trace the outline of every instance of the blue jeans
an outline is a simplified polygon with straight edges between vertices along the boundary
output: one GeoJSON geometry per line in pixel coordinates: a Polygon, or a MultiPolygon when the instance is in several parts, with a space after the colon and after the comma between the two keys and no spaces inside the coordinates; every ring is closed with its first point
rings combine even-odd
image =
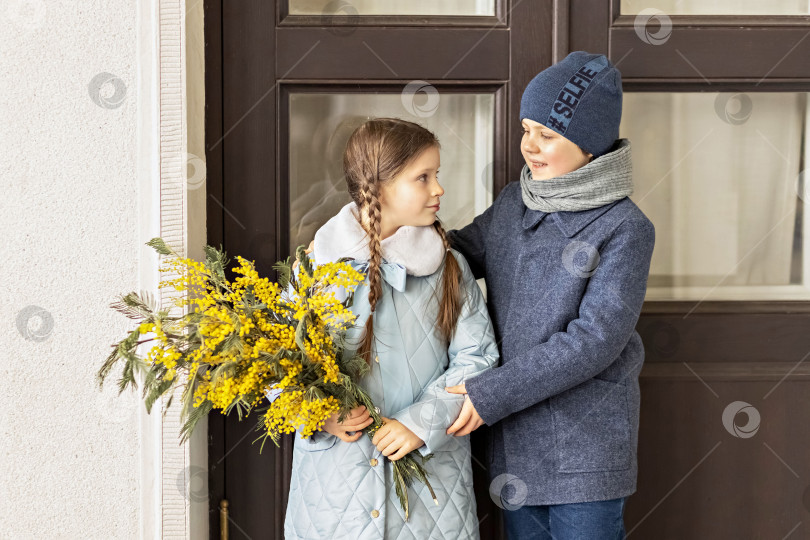
{"type": "Polygon", "coordinates": [[[508,540],[623,540],[625,536],[623,514],[626,497],[602,501],[553,505],[523,506],[514,510],[504,510],[503,513],[508,540]]]}

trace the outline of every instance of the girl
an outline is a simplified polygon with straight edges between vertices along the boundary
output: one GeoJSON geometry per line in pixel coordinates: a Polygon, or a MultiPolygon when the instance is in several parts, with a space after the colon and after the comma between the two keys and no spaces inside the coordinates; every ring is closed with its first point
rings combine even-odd
{"type": "Polygon", "coordinates": [[[340,424],[335,413],[310,439],[295,438],[292,476],[285,522],[285,539],[425,539],[430,538],[479,539],[471,466],[469,437],[454,437],[445,433],[462,408],[464,396],[447,393],[444,386],[459,384],[497,364],[498,352],[484,299],[463,256],[451,249],[436,215],[444,191],[438,182],[439,142],[429,130],[404,120],[383,118],[367,121],[350,136],[344,155],[344,171],[352,201],[315,233],[313,256],[316,265],[351,256],[354,267],[367,272],[366,281],[356,288],[352,309],[359,323],[346,336],[372,368],[361,384],[369,393],[385,422],[371,440],[362,430],[373,422],[363,407],[357,408],[340,424]],[[440,505],[435,504],[426,486],[416,481],[409,490],[410,514],[407,523],[395,492],[391,463],[413,450],[435,456],[424,464],[440,505]]]}

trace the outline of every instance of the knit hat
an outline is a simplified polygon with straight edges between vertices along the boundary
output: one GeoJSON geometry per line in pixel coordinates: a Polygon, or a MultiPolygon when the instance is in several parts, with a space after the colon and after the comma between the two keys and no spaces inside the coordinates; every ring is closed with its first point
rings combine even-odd
{"type": "Polygon", "coordinates": [[[607,152],[619,136],[622,107],[622,89],[621,74],[604,55],[575,50],[562,60],[539,73],[528,84],[521,99],[520,120],[529,119],[542,124],[573,142],[596,158],[607,152]]]}

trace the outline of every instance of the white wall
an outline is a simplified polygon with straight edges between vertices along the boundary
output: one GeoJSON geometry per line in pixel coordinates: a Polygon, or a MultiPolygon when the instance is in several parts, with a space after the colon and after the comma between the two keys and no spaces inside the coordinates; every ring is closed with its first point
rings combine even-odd
{"type": "MultiPolygon", "coordinates": [[[[114,334],[126,327],[107,305],[115,294],[138,286],[138,268],[132,257],[137,253],[136,112],[136,14],[134,1],[110,4],[63,1],[39,2],[4,2],[0,12],[0,85],[0,176],[2,183],[0,222],[4,235],[0,272],[4,282],[0,296],[0,314],[5,328],[0,369],[3,386],[0,410],[0,498],[6,511],[0,512],[0,535],[9,538],[128,538],[138,533],[139,463],[138,418],[133,408],[114,398],[113,386],[101,395],[94,386],[93,374],[109,351],[114,334]],[[95,104],[87,90],[94,77],[104,71],[118,77],[126,90],[119,107],[107,108],[95,104]],[[31,305],[43,311],[23,321],[31,305]],[[25,339],[21,326],[37,337],[25,339]]],[[[105,100],[113,85],[101,86],[105,100]]]]}
{"type": "MultiPolygon", "coordinates": [[[[153,538],[161,532],[159,416],[145,417],[139,395],[117,396],[115,373],[101,393],[94,382],[96,371],[118,339],[130,328],[130,321],[108,307],[118,294],[154,286],[150,249],[142,244],[161,228],[155,208],[157,179],[156,126],[152,122],[158,88],[155,73],[157,1],[0,0],[0,225],[3,235],[1,264],[0,315],[4,330],[0,358],[0,495],[0,538],[153,538]]],[[[195,242],[204,236],[204,189],[188,203],[194,212],[195,242]]],[[[190,4],[198,28],[195,46],[201,48],[201,1],[198,8],[190,4]]],[[[200,98],[188,113],[197,117],[194,130],[201,130],[202,102],[200,98]]],[[[202,154],[199,132],[189,151],[202,154]]],[[[199,78],[192,83],[202,85],[201,55],[196,57],[199,78]]],[[[204,464],[204,453],[191,458],[204,464]]]]}

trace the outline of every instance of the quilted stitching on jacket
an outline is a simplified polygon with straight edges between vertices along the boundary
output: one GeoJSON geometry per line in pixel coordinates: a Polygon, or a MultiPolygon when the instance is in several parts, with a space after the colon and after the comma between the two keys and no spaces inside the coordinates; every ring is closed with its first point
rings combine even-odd
{"type": "MultiPolygon", "coordinates": [[[[354,443],[347,443],[328,433],[317,432],[312,442],[295,437],[293,469],[285,521],[285,539],[372,539],[411,540],[442,539],[479,539],[473,484],[469,436],[459,437],[449,436],[445,432],[460,410],[463,398],[443,391],[444,386],[456,384],[497,364],[498,355],[493,329],[482,295],[466,262],[457,252],[452,252],[462,267],[466,299],[455,335],[448,349],[431,321],[435,320],[435,291],[441,270],[429,276],[419,277],[408,275],[406,290],[400,293],[384,282],[382,303],[387,302],[390,309],[379,309],[375,321],[375,335],[385,336],[385,344],[377,347],[381,363],[405,357],[411,380],[385,381],[386,384],[409,385],[414,398],[412,405],[400,411],[381,411],[389,417],[395,417],[426,440],[421,452],[430,444],[439,447],[425,466],[440,505],[435,505],[426,486],[417,482],[409,489],[410,517],[406,523],[394,487],[391,462],[380,453],[366,435],[354,443]],[[372,458],[378,459],[376,467],[369,464],[372,458]],[[372,518],[373,509],[380,513],[372,518]]],[[[366,377],[364,386],[379,384],[374,377],[366,377]]],[[[366,290],[361,285],[356,294],[363,295],[366,290]]]]}

